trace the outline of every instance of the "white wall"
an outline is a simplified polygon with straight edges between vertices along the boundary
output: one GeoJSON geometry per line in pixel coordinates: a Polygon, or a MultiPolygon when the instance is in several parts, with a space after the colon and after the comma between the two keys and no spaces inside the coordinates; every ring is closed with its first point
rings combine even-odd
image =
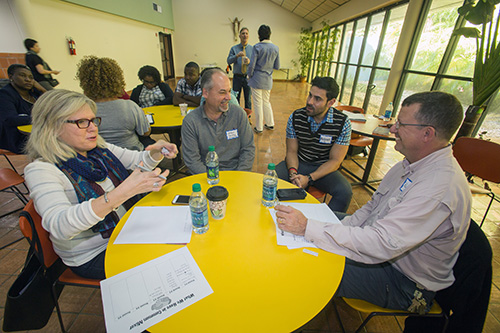
{"type": "Polygon", "coordinates": [[[81,91],[78,80],[75,79],[76,65],[84,55],[95,55],[101,57],[108,57],[116,59],[124,71],[127,90],[133,89],[139,82],[137,75],[138,69],[145,64],[153,65],[161,71],[162,66],[160,53],[158,32],[164,30],[162,28],[60,1],[50,0],[8,0],[14,2],[18,10],[17,14],[23,22],[26,32],[20,41],[21,47],[23,39],[29,37],[38,41],[41,48],[40,56],[54,69],[63,70],[57,77],[61,84],[57,87],[78,91],[81,91]],[[71,36],[76,42],[77,55],[72,57],[69,53],[66,36],[71,36]]]}
{"type": "MultiPolygon", "coordinates": [[[[140,67],[147,64],[157,67],[161,72],[162,68],[158,34],[163,28],[56,0],[1,0],[0,26],[7,25],[10,31],[19,26],[17,34],[7,42],[2,42],[0,46],[6,45],[4,52],[25,52],[22,41],[29,37],[38,41],[41,47],[40,56],[54,69],[63,70],[57,78],[61,83],[58,87],[77,91],[81,91],[78,80],[75,80],[76,65],[84,55],[92,55],[115,58],[124,70],[127,91],[139,84],[137,72],[140,67]],[[76,41],[77,56],[73,56],[69,54],[66,38],[70,36],[76,41]],[[3,11],[6,6],[8,2],[14,10],[3,11]]],[[[195,61],[201,65],[216,62],[218,66],[225,68],[227,55],[231,46],[237,43],[233,38],[231,21],[236,17],[243,19],[242,26],[247,26],[250,30],[250,44],[258,43],[257,30],[261,24],[268,24],[272,30],[271,40],[280,47],[281,67],[292,67],[291,60],[297,58],[296,47],[299,32],[302,27],[310,26],[310,23],[267,0],[255,0],[251,2],[244,0],[211,0],[207,1],[191,0],[172,0],[175,28],[173,35],[175,70],[177,76],[183,76],[184,65],[190,61],[195,61]]],[[[287,78],[283,72],[276,72],[274,78],[279,79],[287,78]]],[[[291,71],[291,79],[296,71],[291,71]]]]}
{"type": "Polygon", "coordinates": [[[313,30],[321,29],[322,25],[321,24],[322,21],[326,21],[329,25],[333,25],[339,22],[348,20],[366,13],[371,12],[377,9],[385,6],[389,4],[396,2],[400,0],[353,0],[339,7],[339,8],[328,14],[318,19],[313,22],[313,30]]]}
{"type": "MultiPolygon", "coordinates": [[[[312,26],[309,22],[267,0],[212,0],[208,1],[190,0],[173,0],[172,4],[175,22],[175,30],[173,37],[175,66],[176,76],[183,76],[184,65],[190,61],[195,61],[200,65],[214,63],[225,70],[227,64],[226,59],[232,45],[239,43],[234,41],[231,21],[236,17],[242,21],[241,27],[249,27],[250,39],[249,43],[253,45],[259,42],[257,31],[261,24],[266,24],[270,26],[272,32],[271,39],[280,49],[281,68],[289,68],[293,67],[291,60],[298,58],[296,45],[301,28],[312,26]]],[[[275,70],[274,79],[286,79],[286,74],[275,70]]],[[[290,73],[291,79],[296,71],[290,73]]]]}
{"type": "Polygon", "coordinates": [[[3,53],[24,53],[25,49],[22,43],[25,34],[22,26],[15,14],[14,3],[10,0],[0,0],[0,52],[3,53]]]}

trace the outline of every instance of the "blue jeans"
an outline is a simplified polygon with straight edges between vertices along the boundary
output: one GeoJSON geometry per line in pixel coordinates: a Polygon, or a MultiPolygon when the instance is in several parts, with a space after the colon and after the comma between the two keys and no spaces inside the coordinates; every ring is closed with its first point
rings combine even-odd
{"type": "Polygon", "coordinates": [[[251,89],[248,85],[248,81],[246,76],[243,76],[239,74],[234,74],[233,79],[233,89],[237,94],[237,98],[239,104],[240,101],[241,91],[242,89],[244,93],[245,103],[245,108],[250,109],[251,109],[251,89]]]}
{"type": "Polygon", "coordinates": [[[99,279],[101,280],[106,278],[105,274],[104,265],[104,261],[106,250],[105,250],[99,254],[88,262],[80,266],[76,267],[69,267],[74,273],[84,278],[99,279]]]}
{"type": "MultiPolygon", "coordinates": [[[[333,212],[337,211],[340,212],[346,212],[349,206],[352,196],[352,187],[345,177],[338,170],[314,181],[314,187],[318,188],[318,189],[331,195],[332,197],[328,205],[333,212]]],[[[309,164],[300,160],[298,170],[298,174],[307,175],[315,171],[320,166],[309,164]]],[[[275,168],[279,178],[284,180],[289,181],[287,166],[285,161],[281,161],[275,168]]]]}
{"type": "Polygon", "coordinates": [[[416,283],[412,281],[388,263],[376,264],[363,264],[347,259],[343,276],[339,287],[334,296],[361,299],[382,307],[397,310],[407,310],[413,300],[415,290],[419,290],[426,301],[428,311],[436,293],[422,289],[417,287],[416,283]]]}

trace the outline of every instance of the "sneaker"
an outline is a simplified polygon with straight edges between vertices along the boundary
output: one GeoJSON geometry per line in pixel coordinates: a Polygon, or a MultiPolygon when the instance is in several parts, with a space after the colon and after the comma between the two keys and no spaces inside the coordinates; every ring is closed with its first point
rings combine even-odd
{"type": "Polygon", "coordinates": [[[274,130],[274,126],[269,126],[265,124],[264,127],[269,130],[274,130]]]}
{"type": "Polygon", "coordinates": [[[256,134],[260,134],[264,131],[260,130],[260,132],[255,126],[253,129],[256,134]]]}

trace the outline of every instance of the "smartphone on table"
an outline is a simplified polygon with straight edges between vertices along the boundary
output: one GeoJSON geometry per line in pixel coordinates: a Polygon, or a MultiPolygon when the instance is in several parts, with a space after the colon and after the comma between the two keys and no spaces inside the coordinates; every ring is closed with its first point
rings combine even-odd
{"type": "Polygon", "coordinates": [[[190,196],[188,195],[176,195],[173,200],[172,203],[172,204],[177,205],[188,205],[189,203],[190,196]]]}
{"type": "Polygon", "coordinates": [[[282,201],[293,200],[300,200],[304,199],[307,195],[306,191],[304,189],[300,188],[294,188],[290,189],[278,189],[277,192],[278,199],[282,201]]]}

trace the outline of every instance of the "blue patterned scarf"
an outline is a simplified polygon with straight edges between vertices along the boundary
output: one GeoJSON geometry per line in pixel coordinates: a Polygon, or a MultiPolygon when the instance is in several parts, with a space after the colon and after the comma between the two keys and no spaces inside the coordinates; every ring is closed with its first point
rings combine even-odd
{"type": "MultiPolygon", "coordinates": [[[[75,189],[78,199],[80,203],[102,196],[105,192],[97,182],[103,182],[108,176],[116,187],[130,175],[123,165],[112,152],[107,149],[97,147],[87,152],[87,157],[79,154],[75,157],[56,165],[68,177],[75,189]]],[[[120,217],[113,211],[90,229],[94,232],[100,232],[103,238],[109,238],[114,228],[118,222],[120,217]]],[[[123,204],[127,210],[140,199],[140,196],[135,196],[123,204]]]]}

